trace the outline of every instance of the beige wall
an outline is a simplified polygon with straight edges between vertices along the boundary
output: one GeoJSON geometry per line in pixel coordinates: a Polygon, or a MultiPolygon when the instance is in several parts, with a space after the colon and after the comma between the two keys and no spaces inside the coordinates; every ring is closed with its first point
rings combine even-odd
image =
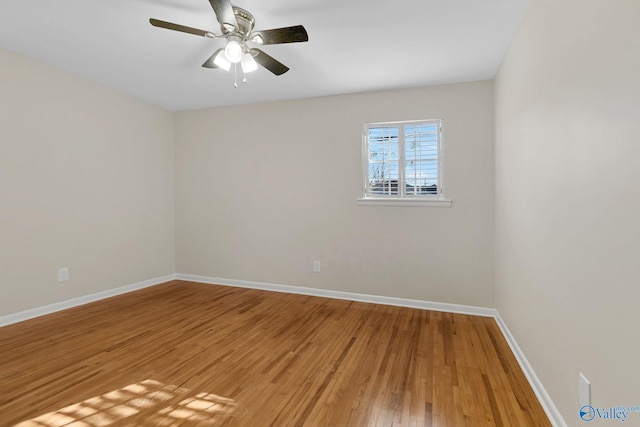
{"type": "Polygon", "coordinates": [[[318,288],[480,306],[493,306],[493,83],[488,81],[399,91],[340,96],[175,113],[177,166],[176,187],[176,260],[179,273],[318,288]],[[361,160],[361,133],[364,122],[444,118],[445,150],[445,194],[453,200],[453,208],[356,206],[356,200],[362,193],[361,160]],[[322,261],[322,273],[312,273],[313,259],[322,261]]]}
{"type": "Polygon", "coordinates": [[[174,166],[172,113],[149,105],[95,84],[6,51],[0,51],[0,316],[174,273],[174,166]],[[57,283],[58,267],[70,267],[71,281],[64,283],[57,283]]]}
{"type": "Polygon", "coordinates": [[[0,203],[0,315],[10,314],[174,273],[181,273],[492,307],[493,259],[493,152],[493,82],[483,82],[177,113],[167,112],[85,80],[0,49],[1,126],[0,203]],[[446,139],[445,194],[455,202],[452,208],[376,207],[355,205],[362,190],[360,149],[362,123],[421,118],[444,118],[446,139]],[[70,267],[71,281],[57,283],[57,268],[70,267]],[[178,205],[177,240],[174,244],[174,196],[178,205]],[[310,272],[314,258],[322,261],[322,273],[310,272]],[[174,166],[179,172],[177,189],[174,185],[174,166]]]}
{"type": "MultiPolygon", "coordinates": [[[[638,335],[640,320],[640,82],[640,3],[636,0],[531,0],[523,24],[500,70],[496,82],[496,305],[569,425],[579,425],[578,372],[582,371],[592,383],[593,403],[598,406],[640,405],[640,342],[638,335]]],[[[640,425],[640,414],[631,415],[626,425],[640,425]]]]}

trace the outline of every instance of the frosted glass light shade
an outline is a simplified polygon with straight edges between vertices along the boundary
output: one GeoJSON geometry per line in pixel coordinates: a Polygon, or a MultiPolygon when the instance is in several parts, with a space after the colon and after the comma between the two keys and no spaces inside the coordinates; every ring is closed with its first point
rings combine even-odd
{"type": "Polygon", "coordinates": [[[238,42],[234,40],[230,40],[227,44],[224,51],[226,56],[226,59],[232,63],[237,63],[241,61],[243,55],[243,51],[242,47],[238,42]]]}
{"type": "Polygon", "coordinates": [[[251,54],[251,53],[248,52],[243,55],[241,63],[242,69],[244,73],[247,73],[252,72],[258,69],[258,65],[251,54]]]}
{"type": "Polygon", "coordinates": [[[224,50],[221,50],[215,57],[213,61],[215,65],[227,71],[229,71],[231,64],[231,63],[227,58],[224,50]]]}

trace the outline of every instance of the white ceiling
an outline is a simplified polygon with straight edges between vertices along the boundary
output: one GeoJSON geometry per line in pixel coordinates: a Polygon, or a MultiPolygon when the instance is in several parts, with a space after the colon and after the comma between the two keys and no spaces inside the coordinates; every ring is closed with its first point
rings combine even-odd
{"type": "Polygon", "coordinates": [[[264,51],[291,68],[283,76],[276,76],[262,68],[247,76],[248,82],[233,88],[233,72],[202,68],[201,64],[225,42],[153,27],[149,23],[149,17],[221,33],[209,0],[0,0],[0,47],[74,73],[170,110],[181,110],[279,100],[480,80],[493,78],[523,15],[527,0],[233,0],[233,4],[251,12],[256,20],[255,30],[259,30],[303,24],[309,35],[309,43],[262,46],[264,51]]]}

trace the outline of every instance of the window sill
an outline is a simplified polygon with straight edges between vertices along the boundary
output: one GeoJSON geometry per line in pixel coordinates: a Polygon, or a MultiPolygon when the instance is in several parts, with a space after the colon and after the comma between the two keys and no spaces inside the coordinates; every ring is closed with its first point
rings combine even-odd
{"type": "Polygon", "coordinates": [[[452,200],[440,198],[424,199],[408,198],[404,199],[396,198],[362,198],[357,200],[357,205],[362,206],[396,206],[419,207],[452,207],[452,200]]]}

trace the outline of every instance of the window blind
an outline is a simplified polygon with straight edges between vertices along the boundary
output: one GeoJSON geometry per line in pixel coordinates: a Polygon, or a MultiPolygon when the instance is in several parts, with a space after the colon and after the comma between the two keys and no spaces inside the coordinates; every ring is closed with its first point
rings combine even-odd
{"type": "Polygon", "coordinates": [[[433,197],[441,194],[440,164],[441,136],[441,120],[436,120],[394,123],[370,124],[365,127],[366,162],[365,197],[433,197]]]}

